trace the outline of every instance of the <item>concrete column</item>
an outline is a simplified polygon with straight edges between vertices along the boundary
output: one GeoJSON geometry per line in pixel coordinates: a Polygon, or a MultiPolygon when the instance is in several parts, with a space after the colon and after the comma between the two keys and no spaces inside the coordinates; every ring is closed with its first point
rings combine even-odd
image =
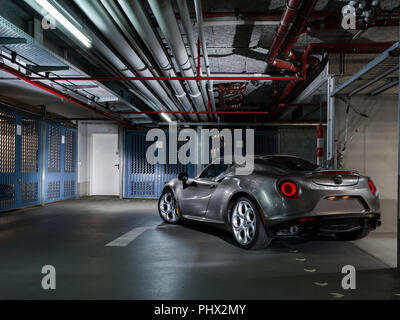
{"type": "Polygon", "coordinates": [[[121,126],[119,126],[118,135],[119,149],[118,147],[119,165],[120,191],[119,194],[120,199],[122,199],[124,195],[125,177],[125,128],[121,126]]]}

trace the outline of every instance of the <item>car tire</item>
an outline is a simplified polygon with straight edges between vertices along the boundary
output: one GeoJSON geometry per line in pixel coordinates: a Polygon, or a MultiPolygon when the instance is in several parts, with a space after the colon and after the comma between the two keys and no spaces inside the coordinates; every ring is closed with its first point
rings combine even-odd
{"type": "Polygon", "coordinates": [[[246,197],[241,197],[233,203],[230,224],[230,228],[234,238],[238,246],[244,249],[258,250],[267,248],[273,239],[269,238],[264,226],[263,221],[257,208],[257,207],[252,200],[246,197]]]}
{"type": "Polygon", "coordinates": [[[357,240],[361,239],[365,237],[369,234],[369,230],[367,229],[360,229],[355,231],[342,233],[337,233],[336,236],[340,241],[350,241],[357,240]]]}
{"type": "Polygon", "coordinates": [[[165,222],[171,224],[176,224],[180,222],[180,217],[178,213],[176,199],[174,193],[171,189],[165,189],[159,199],[158,204],[158,209],[160,216],[163,220],[165,222]]]}

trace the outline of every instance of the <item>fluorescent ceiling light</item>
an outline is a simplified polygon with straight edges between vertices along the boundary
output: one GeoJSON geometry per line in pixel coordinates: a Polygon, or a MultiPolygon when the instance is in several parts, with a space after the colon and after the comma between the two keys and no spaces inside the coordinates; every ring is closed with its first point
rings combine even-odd
{"type": "Polygon", "coordinates": [[[66,19],[62,13],[61,13],[52,5],[46,0],[34,0],[42,7],[62,25],[73,35],[87,47],[90,48],[91,46],[91,41],[68,20],[66,19]]]}
{"type": "Polygon", "coordinates": [[[161,113],[161,116],[166,120],[169,122],[171,122],[172,121],[168,115],[164,113],[161,113]]]}

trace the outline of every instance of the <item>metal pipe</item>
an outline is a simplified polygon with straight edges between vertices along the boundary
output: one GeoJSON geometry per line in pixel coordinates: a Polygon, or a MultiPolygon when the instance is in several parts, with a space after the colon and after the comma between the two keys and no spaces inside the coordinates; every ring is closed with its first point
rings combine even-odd
{"type": "MultiPolygon", "coordinates": [[[[201,47],[203,52],[203,56],[205,64],[206,71],[207,77],[211,77],[211,71],[209,58],[208,54],[207,45],[204,34],[203,17],[202,12],[203,12],[201,0],[194,0],[195,9],[198,26],[198,30],[200,39],[201,47]]],[[[212,80],[208,80],[208,90],[212,108],[213,111],[216,111],[216,106],[214,92],[213,90],[214,86],[213,80],[211,79],[212,80]]],[[[186,1],[185,0],[181,0],[181,1],[186,3],[186,1]]]]}
{"type": "Polygon", "coordinates": [[[194,114],[205,115],[203,114],[210,115],[266,115],[270,114],[268,112],[256,111],[213,111],[191,112],[165,112],[161,111],[159,112],[153,111],[145,112],[123,111],[119,112],[114,112],[121,115],[131,115],[144,114],[148,115],[165,114],[185,114],[190,115],[194,114]]]}
{"type": "Polygon", "coordinates": [[[108,118],[124,126],[125,127],[130,128],[129,124],[107,113],[101,111],[72,97],[70,97],[59,91],[45,84],[40,83],[33,81],[28,77],[20,72],[0,62],[0,69],[32,85],[45,91],[58,97],[71,102],[81,107],[89,110],[96,113],[108,118]]]}
{"type": "Polygon", "coordinates": [[[295,72],[297,73],[298,69],[297,68],[293,63],[286,61],[278,59],[274,59],[272,63],[273,66],[279,68],[284,69],[295,72]]]}
{"type": "MultiPolygon", "coordinates": [[[[187,5],[187,0],[178,0],[177,2],[180,14],[182,25],[187,38],[187,42],[188,42],[193,62],[193,66],[198,65],[197,71],[198,71],[197,75],[200,76],[202,75],[200,63],[200,57],[199,50],[197,50],[196,45],[195,37],[194,37],[190,15],[187,5]]],[[[201,92],[203,96],[204,101],[209,101],[209,99],[206,87],[205,81],[200,81],[200,86],[201,92]]]]}
{"type": "MultiPolygon", "coordinates": [[[[101,3],[98,1],[73,0],[91,20],[92,20],[107,39],[127,60],[130,66],[133,70],[137,71],[140,76],[145,77],[153,77],[152,73],[148,68],[143,61],[133,49],[117,29],[111,20],[107,12],[101,3]]],[[[162,100],[157,97],[146,87],[144,83],[136,82],[135,85],[149,100],[154,103],[150,107],[154,110],[159,110],[162,105],[165,109],[177,111],[179,110],[166,93],[159,83],[153,81],[147,83],[156,93],[162,97],[162,100]]]]}
{"type": "MultiPolygon", "coordinates": [[[[316,49],[322,49],[326,50],[328,49],[332,49],[336,52],[340,52],[340,50],[350,48],[354,49],[358,48],[369,49],[380,49],[381,51],[394,44],[391,42],[384,42],[382,43],[312,43],[308,45],[302,56],[302,76],[304,81],[307,77],[307,62],[309,59],[311,52],[316,49]]],[[[275,115],[281,107],[280,106],[285,100],[295,89],[299,83],[299,81],[293,80],[286,86],[280,97],[276,106],[270,112],[271,116],[275,115]]],[[[314,69],[318,66],[314,65],[311,67],[314,69]]]]}
{"type": "Polygon", "coordinates": [[[299,7],[303,0],[288,0],[286,7],[283,14],[279,25],[277,29],[270,49],[268,54],[268,58],[267,62],[270,64],[274,62],[282,43],[285,39],[288,33],[290,27],[293,21],[297,16],[299,7]]]}
{"type": "MultiPolygon", "coordinates": [[[[185,111],[193,111],[192,105],[185,90],[180,82],[182,80],[177,75],[160,41],[156,35],[156,32],[153,27],[146,11],[141,1],[136,1],[118,0],[118,2],[130,21],[130,22],[154,57],[166,77],[157,77],[162,81],[168,81],[175,92],[176,97],[180,102],[185,111]]],[[[142,79],[132,79],[134,80],[145,81],[142,79]]],[[[152,79],[147,79],[148,81],[155,80],[154,78],[152,79]]],[[[107,81],[114,81],[112,80],[104,80],[107,81]]],[[[198,119],[191,119],[196,121],[198,119]]]]}
{"type": "MultiPolygon", "coordinates": [[[[149,0],[148,2],[152,10],[161,30],[168,42],[171,50],[181,70],[182,74],[186,77],[194,77],[194,73],[179,29],[171,3],[169,0],[149,0]]],[[[187,80],[186,82],[189,88],[191,98],[196,107],[197,111],[206,111],[206,104],[203,100],[196,81],[194,80],[187,80]]],[[[206,120],[206,116],[201,119],[206,120]]]]}
{"type": "Polygon", "coordinates": [[[281,47],[281,53],[284,58],[288,58],[291,51],[299,36],[302,32],[306,24],[318,1],[319,0],[311,0],[309,1],[304,1],[301,6],[298,14],[293,24],[289,33],[286,38],[281,47]]]}
{"type": "Polygon", "coordinates": [[[335,128],[336,103],[335,97],[331,97],[331,93],[335,90],[335,77],[329,77],[327,85],[328,106],[327,111],[327,121],[328,125],[327,134],[327,158],[326,158],[329,169],[334,169],[335,167],[335,128]]]}
{"type": "Polygon", "coordinates": [[[203,80],[226,81],[246,81],[255,80],[274,81],[279,80],[283,81],[300,80],[304,80],[304,77],[287,77],[283,76],[279,77],[267,76],[243,76],[245,75],[237,76],[215,76],[211,75],[211,77],[195,77],[197,76],[189,77],[70,77],[36,78],[32,79],[34,80],[41,81],[45,80],[58,81],[119,81],[167,81],[171,80],[176,81],[183,81],[190,80],[199,81],[203,80]]]}
{"type": "MultiPolygon", "coordinates": [[[[112,18],[117,24],[125,36],[127,40],[133,47],[138,56],[140,56],[143,62],[147,66],[152,66],[152,62],[148,58],[142,47],[138,44],[139,40],[137,34],[132,34],[131,29],[131,25],[129,21],[127,21],[126,17],[120,9],[118,3],[114,1],[104,0],[100,0],[101,2],[112,18]]],[[[166,86],[164,82],[158,82],[155,84],[159,87],[157,93],[171,105],[175,106],[169,109],[176,111],[180,111],[184,110],[180,104],[178,100],[171,99],[171,97],[175,98],[174,95],[171,95],[171,90],[166,86]]],[[[155,68],[151,68],[153,75],[159,75],[155,68]]],[[[182,117],[181,120],[185,120],[182,117]]]]}

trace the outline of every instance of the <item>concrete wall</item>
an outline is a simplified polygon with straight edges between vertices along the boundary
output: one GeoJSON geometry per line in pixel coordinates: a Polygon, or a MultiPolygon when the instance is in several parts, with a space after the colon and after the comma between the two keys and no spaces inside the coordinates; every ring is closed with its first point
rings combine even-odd
{"type": "Polygon", "coordinates": [[[108,122],[98,121],[100,122],[89,121],[91,122],[80,121],[78,124],[78,197],[86,196],[90,195],[90,183],[91,149],[91,135],[98,133],[114,133],[118,134],[118,125],[112,124],[108,122]]]}
{"type": "Polygon", "coordinates": [[[293,155],[301,157],[310,161],[316,164],[317,138],[317,127],[280,127],[278,131],[278,144],[279,148],[278,150],[279,154],[288,155],[293,155]]]}
{"type": "MultiPolygon", "coordinates": [[[[347,135],[348,139],[342,162],[345,169],[354,169],[358,171],[362,174],[371,177],[379,190],[380,194],[382,214],[382,227],[377,231],[386,232],[395,232],[397,224],[396,216],[397,208],[397,152],[398,144],[397,121],[397,96],[384,96],[372,97],[360,95],[352,98],[350,103],[354,108],[367,115],[369,118],[364,118],[351,109],[348,118],[348,131],[347,135]]],[[[343,149],[343,141],[345,140],[346,114],[347,105],[343,102],[337,99],[336,120],[336,132],[338,147],[343,149]]]]}

